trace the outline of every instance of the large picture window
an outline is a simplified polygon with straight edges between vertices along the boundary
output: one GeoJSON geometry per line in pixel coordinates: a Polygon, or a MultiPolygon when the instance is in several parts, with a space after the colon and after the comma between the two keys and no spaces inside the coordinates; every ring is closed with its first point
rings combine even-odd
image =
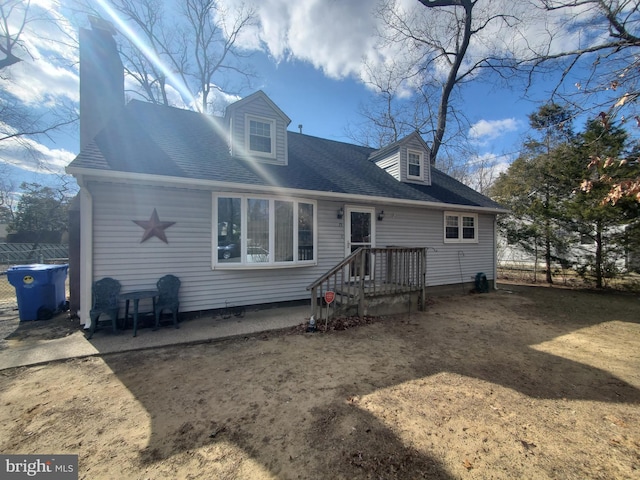
{"type": "Polygon", "coordinates": [[[463,242],[474,243],[478,242],[477,230],[478,228],[478,218],[476,214],[470,214],[445,212],[444,219],[444,239],[445,243],[459,243],[463,242]]]}
{"type": "Polygon", "coordinates": [[[315,202],[295,199],[282,199],[247,196],[215,196],[214,201],[214,222],[217,226],[217,235],[214,247],[218,254],[214,256],[214,265],[234,267],[240,266],[257,268],[263,266],[282,266],[302,264],[314,264],[316,260],[315,244],[317,225],[315,202]]]}

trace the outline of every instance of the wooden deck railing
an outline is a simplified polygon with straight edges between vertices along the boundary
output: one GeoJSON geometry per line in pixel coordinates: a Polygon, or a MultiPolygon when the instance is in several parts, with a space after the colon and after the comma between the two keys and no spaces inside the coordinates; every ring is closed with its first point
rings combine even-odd
{"type": "Polygon", "coordinates": [[[357,308],[357,315],[362,316],[366,309],[368,299],[378,296],[420,292],[424,304],[426,267],[426,249],[402,247],[369,248],[361,247],[306,288],[311,291],[312,316],[318,321],[325,315],[322,302],[327,291],[333,291],[335,295],[336,310],[346,311],[357,308]]]}

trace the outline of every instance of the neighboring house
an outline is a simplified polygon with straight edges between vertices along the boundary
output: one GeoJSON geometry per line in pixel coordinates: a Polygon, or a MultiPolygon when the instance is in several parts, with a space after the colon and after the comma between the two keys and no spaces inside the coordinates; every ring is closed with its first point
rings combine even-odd
{"type": "MultiPolygon", "coordinates": [[[[505,236],[498,232],[497,243],[497,258],[498,266],[504,268],[544,271],[546,267],[545,252],[543,247],[538,247],[537,256],[535,251],[531,252],[516,244],[510,244],[505,236]]],[[[566,232],[567,240],[575,234],[575,242],[569,245],[566,252],[562,254],[562,261],[556,260],[552,261],[552,269],[559,271],[566,269],[579,269],[584,266],[593,264],[596,251],[596,242],[586,236],[581,237],[577,234],[566,232]]],[[[607,241],[603,254],[605,259],[604,263],[605,271],[611,271],[614,266],[613,273],[622,273],[638,270],[638,263],[633,252],[625,249],[622,245],[611,245],[607,241]]],[[[623,232],[625,227],[618,227],[618,232],[623,232]]],[[[611,231],[607,231],[607,235],[611,235],[611,231]]]]}
{"type": "Polygon", "coordinates": [[[80,185],[80,254],[75,262],[79,264],[80,318],[87,319],[92,282],[106,276],[116,277],[126,289],[148,288],[168,272],[181,278],[180,308],[182,312],[216,309],[230,305],[251,305],[311,298],[307,286],[360,246],[428,247],[426,282],[429,288],[472,285],[475,274],[483,271],[490,281],[496,278],[496,215],[505,212],[499,205],[431,166],[426,145],[417,133],[378,150],[287,131],[290,120],[261,90],[229,106],[223,118],[133,100],[124,106],[122,70],[110,32],[95,27],[81,32],[81,124],[94,126],[81,132],[81,152],[67,168],[80,185]]]}

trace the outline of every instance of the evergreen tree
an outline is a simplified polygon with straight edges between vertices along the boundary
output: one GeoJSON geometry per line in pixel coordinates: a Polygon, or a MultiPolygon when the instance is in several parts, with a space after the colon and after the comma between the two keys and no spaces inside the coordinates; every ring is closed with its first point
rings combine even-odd
{"type": "Polygon", "coordinates": [[[616,261],[624,258],[628,244],[627,225],[638,221],[638,204],[630,197],[623,197],[614,204],[605,201],[610,191],[609,174],[616,174],[613,165],[622,163],[623,170],[628,162],[626,153],[628,134],[618,126],[604,123],[600,120],[588,121],[584,132],[580,134],[574,149],[574,156],[582,166],[582,177],[577,179],[574,189],[574,194],[567,203],[567,207],[573,228],[581,234],[582,238],[595,247],[595,251],[587,253],[581,260],[579,267],[584,272],[593,271],[597,288],[602,288],[606,277],[615,273],[616,261]],[[590,186],[587,192],[579,187],[586,180],[590,186]],[[606,163],[608,172],[603,172],[606,163]],[[601,164],[601,168],[597,168],[596,164],[601,164]]]}
{"type": "Polygon", "coordinates": [[[24,192],[19,199],[13,221],[8,226],[8,231],[13,234],[14,241],[36,243],[58,243],[62,234],[67,230],[68,216],[68,200],[62,195],[57,193],[54,189],[35,183],[22,183],[21,188],[24,192]]]}
{"type": "Polygon", "coordinates": [[[562,228],[565,212],[562,201],[571,193],[571,187],[575,179],[576,166],[567,153],[574,137],[571,124],[571,112],[565,107],[552,103],[543,106],[529,117],[531,127],[538,133],[537,137],[531,137],[525,143],[523,152],[495,182],[490,193],[495,200],[510,208],[512,214],[500,220],[500,228],[510,243],[518,246],[528,252],[534,254],[537,262],[539,250],[543,253],[545,260],[547,283],[553,283],[552,266],[555,262],[566,264],[571,237],[562,228]]]}

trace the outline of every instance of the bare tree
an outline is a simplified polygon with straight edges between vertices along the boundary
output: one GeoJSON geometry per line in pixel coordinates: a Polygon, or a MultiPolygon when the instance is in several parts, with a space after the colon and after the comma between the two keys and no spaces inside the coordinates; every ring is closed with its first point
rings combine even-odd
{"type": "Polygon", "coordinates": [[[135,44],[137,38],[120,37],[124,40],[121,51],[124,61],[125,73],[135,80],[142,91],[145,99],[154,103],[169,105],[166,86],[166,74],[162,69],[162,63],[169,59],[164,58],[165,45],[173,43],[173,34],[166,36],[170,29],[165,29],[163,22],[164,12],[163,1],[150,0],[138,1],[119,0],[112,2],[115,9],[134,25],[135,31],[140,32],[146,43],[146,51],[142,50],[141,45],[135,44]]]}
{"type": "Polygon", "coordinates": [[[193,53],[193,57],[197,68],[193,74],[202,95],[201,110],[207,111],[209,104],[209,97],[212,88],[221,90],[223,88],[213,83],[214,76],[218,73],[224,74],[231,72],[246,77],[250,75],[247,65],[240,65],[237,60],[243,57],[242,52],[234,47],[239,35],[247,26],[252,24],[254,15],[252,10],[246,10],[243,6],[233,15],[219,7],[215,0],[185,0],[184,5],[184,13],[196,36],[193,53]]]}
{"type": "MultiPolygon", "coordinates": [[[[572,32],[585,32],[579,42],[568,48],[558,48],[558,32],[548,32],[547,49],[532,49],[519,65],[528,70],[531,78],[536,74],[560,70],[560,76],[552,93],[553,97],[559,97],[578,111],[588,110],[599,117],[605,129],[616,119],[622,124],[631,119],[636,128],[640,126],[637,102],[640,97],[640,2],[636,0],[536,0],[536,6],[544,12],[563,15],[572,32]]],[[[605,201],[616,203],[621,197],[632,196],[640,203],[640,178],[624,159],[622,167],[628,172],[609,177],[612,188],[605,201]]],[[[615,162],[603,162],[607,167],[615,162]]],[[[590,188],[588,181],[585,190],[590,188]]]]}
{"type": "Polygon", "coordinates": [[[25,1],[15,0],[0,3],[0,51],[4,56],[0,61],[0,70],[10,66],[21,61],[17,51],[20,50],[26,51],[21,40],[21,36],[29,20],[30,0],[25,1]]]}
{"type": "Polygon", "coordinates": [[[605,109],[608,115],[614,115],[635,103],[639,96],[640,62],[638,51],[640,44],[640,13],[638,0],[532,0],[532,7],[540,9],[541,15],[551,14],[564,20],[564,30],[547,30],[545,41],[540,41],[527,52],[523,52],[517,66],[528,72],[531,82],[538,78],[535,74],[560,73],[551,96],[562,97],[562,103],[570,104],[578,111],[588,109],[605,109]],[[579,37],[566,35],[580,31],[579,37]]]}
{"type": "Polygon", "coordinates": [[[76,108],[70,108],[69,103],[61,102],[54,108],[49,108],[45,111],[27,105],[11,93],[10,87],[14,81],[12,74],[13,67],[22,62],[37,62],[38,58],[27,48],[28,43],[25,39],[28,29],[35,30],[40,22],[45,22],[49,25],[57,26],[56,19],[40,8],[34,8],[29,0],[8,0],[0,3],[0,52],[3,56],[0,60],[0,146],[5,149],[10,143],[15,149],[16,145],[39,162],[39,153],[34,147],[33,139],[42,136],[49,136],[51,132],[77,122],[76,108]]]}
{"type": "Polygon", "coordinates": [[[4,164],[0,164],[0,223],[6,224],[14,220],[14,210],[16,186],[8,170],[8,165],[4,164]]]}
{"type": "Polygon", "coordinates": [[[136,33],[135,37],[126,39],[122,49],[126,73],[135,80],[147,100],[167,105],[176,103],[169,89],[181,90],[181,96],[196,109],[205,112],[213,110],[211,94],[214,89],[230,95],[238,92],[231,89],[230,76],[236,84],[239,78],[241,84],[253,76],[252,68],[243,62],[247,54],[237,47],[238,36],[254,22],[254,11],[241,5],[235,12],[226,11],[214,0],[186,0],[180,3],[179,15],[165,10],[163,1],[156,0],[111,0],[111,4],[122,20],[131,25],[136,33]]]}
{"type": "MultiPolygon", "coordinates": [[[[497,31],[515,26],[519,21],[516,16],[490,10],[484,7],[476,9],[481,0],[419,0],[421,6],[409,11],[403,10],[398,2],[391,0],[383,3],[378,14],[385,28],[379,33],[385,48],[397,48],[408,60],[403,64],[394,64],[394,95],[400,89],[411,89],[413,102],[421,107],[412,110],[421,114],[414,118],[414,128],[430,139],[430,161],[435,164],[441,147],[447,143],[449,121],[454,120],[458,127],[456,135],[464,132],[467,124],[462,108],[457,108],[454,98],[457,90],[466,82],[476,78],[480,70],[489,68],[494,70],[503,67],[488,53],[479,57],[468,55],[472,40],[489,27],[497,31]]],[[[387,99],[393,99],[387,92],[387,99]]]]}
{"type": "Polygon", "coordinates": [[[403,79],[399,73],[404,71],[405,67],[392,60],[391,63],[374,67],[365,61],[364,67],[366,72],[363,80],[375,93],[370,102],[359,105],[359,113],[363,120],[360,124],[348,126],[346,135],[358,144],[375,148],[379,148],[394,142],[414,131],[424,134],[429,131],[429,122],[432,116],[428,109],[432,103],[404,99],[401,92],[403,79]]]}

